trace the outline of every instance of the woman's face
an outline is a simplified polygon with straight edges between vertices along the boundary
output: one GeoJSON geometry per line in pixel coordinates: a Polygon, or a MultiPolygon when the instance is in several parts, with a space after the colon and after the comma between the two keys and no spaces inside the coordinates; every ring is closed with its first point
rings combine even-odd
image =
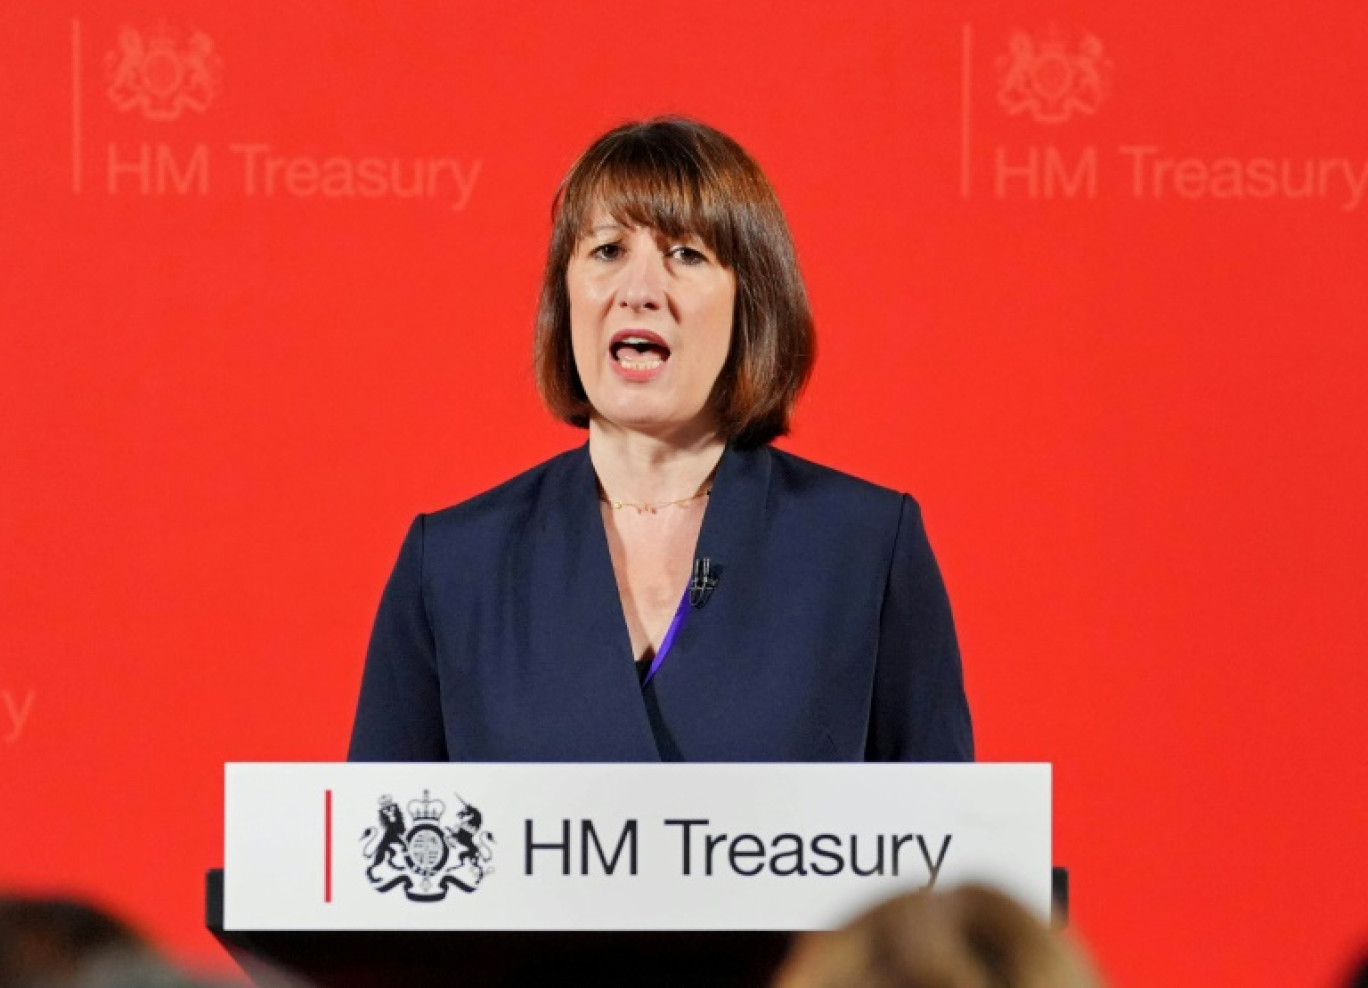
{"type": "Polygon", "coordinates": [[[692,237],[667,239],[651,228],[624,226],[597,209],[586,234],[580,238],[566,270],[573,351],[580,379],[597,418],[609,423],[642,433],[691,437],[716,431],[705,404],[727,358],[731,342],[736,278],[701,241],[692,237]]]}

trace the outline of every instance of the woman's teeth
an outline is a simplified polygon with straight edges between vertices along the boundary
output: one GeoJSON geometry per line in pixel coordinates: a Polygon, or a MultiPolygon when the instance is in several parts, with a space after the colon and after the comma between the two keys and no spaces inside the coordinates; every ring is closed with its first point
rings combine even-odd
{"type": "Polygon", "coordinates": [[[627,337],[613,346],[613,356],[624,368],[632,370],[652,370],[662,365],[668,357],[668,351],[653,341],[635,337],[627,337]]]}

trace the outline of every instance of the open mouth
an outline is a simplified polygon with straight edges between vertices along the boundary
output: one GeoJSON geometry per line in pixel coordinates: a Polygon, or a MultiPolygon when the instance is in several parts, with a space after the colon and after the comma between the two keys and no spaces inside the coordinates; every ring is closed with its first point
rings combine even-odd
{"type": "Polygon", "coordinates": [[[609,350],[612,357],[623,369],[631,371],[650,371],[660,368],[670,357],[670,348],[661,337],[654,333],[636,330],[631,330],[615,334],[610,343],[609,350]]]}

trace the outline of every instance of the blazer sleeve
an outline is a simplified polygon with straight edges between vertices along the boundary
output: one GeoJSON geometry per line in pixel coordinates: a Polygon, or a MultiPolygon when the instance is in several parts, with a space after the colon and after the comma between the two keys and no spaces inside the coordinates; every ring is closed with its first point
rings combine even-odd
{"type": "Polygon", "coordinates": [[[397,562],[384,591],[371,636],[348,754],[349,761],[447,761],[447,756],[434,639],[424,600],[423,577],[425,517],[418,515],[403,542],[397,562]]]}
{"type": "Polygon", "coordinates": [[[880,619],[879,642],[866,761],[972,762],[974,755],[972,724],[964,687],[960,657],[947,594],[923,527],[919,506],[912,498],[904,494],[880,619]]]}

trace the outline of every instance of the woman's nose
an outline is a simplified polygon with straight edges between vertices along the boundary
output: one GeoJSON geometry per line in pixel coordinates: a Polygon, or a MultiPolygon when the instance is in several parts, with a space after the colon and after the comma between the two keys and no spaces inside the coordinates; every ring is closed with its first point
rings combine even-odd
{"type": "Polygon", "coordinates": [[[639,249],[634,251],[623,269],[623,279],[619,291],[619,305],[635,309],[657,309],[663,304],[665,291],[665,275],[664,260],[656,249],[639,249]]]}

